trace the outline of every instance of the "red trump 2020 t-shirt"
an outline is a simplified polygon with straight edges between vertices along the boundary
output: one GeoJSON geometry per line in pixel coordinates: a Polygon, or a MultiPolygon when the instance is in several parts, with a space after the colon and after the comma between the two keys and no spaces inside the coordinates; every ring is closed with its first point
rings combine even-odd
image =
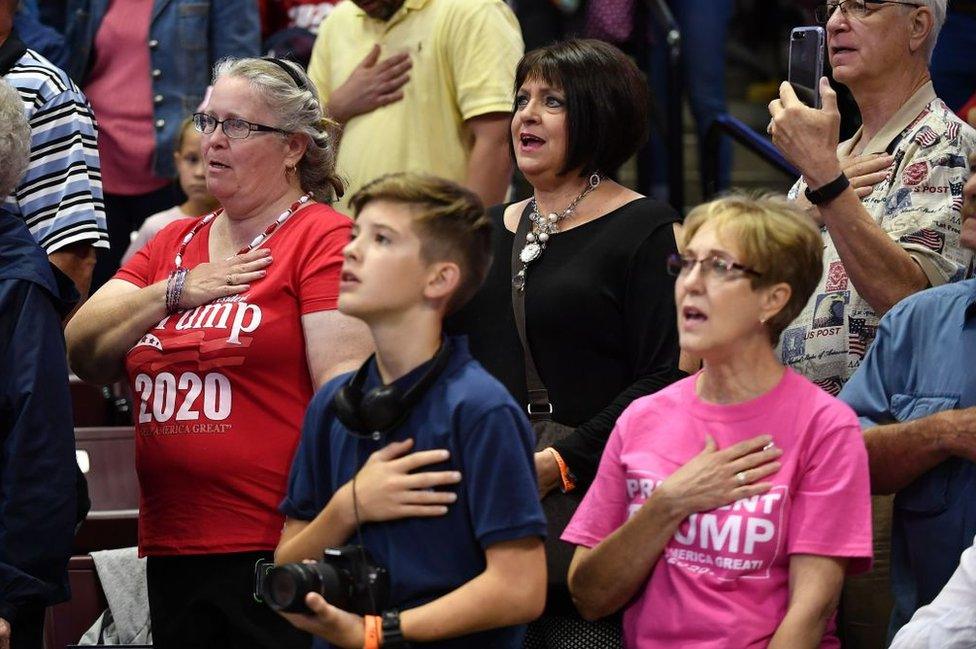
{"type": "MultiPolygon", "coordinates": [[[[127,354],[126,365],[136,404],[136,463],[141,490],[139,540],[141,556],[242,552],[275,548],[284,518],[278,513],[304,412],[314,390],[308,368],[301,316],[336,307],[343,246],[349,241],[351,221],[323,204],[312,204],[296,212],[260,247],[270,249],[273,260],[266,277],[253,283],[246,292],[168,316],[148,331],[127,354]]],[[[174,270],[175,252],[197,219],[184,219],[169,225],[117,272],[116,277],[141,287],[163,280],[174,270]]],[[[209,261],[210,222],[192,238],[183,256],[187,268],[209,261]]]]}

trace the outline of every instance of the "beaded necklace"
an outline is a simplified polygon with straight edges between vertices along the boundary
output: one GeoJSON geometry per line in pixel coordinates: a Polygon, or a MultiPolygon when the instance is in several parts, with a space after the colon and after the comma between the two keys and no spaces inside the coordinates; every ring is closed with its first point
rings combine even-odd
{"type": "MultiPolygon", "coordinates": [[[[237,254],[243,254],[251,251],[264,242],[289,218],[301,207],[311,201],[313,194],[309,192],[302,196],[283,212],[267,227],[265,231],[258,235],[246,246],[240,249],[237,254]]],[[[223,210],[217,210],[200,219],[184,237],[175,257],[175,265],[177,270],[183,269],[183,256],[192,238],[204,227],[215,219],[223,210]]]]}
{"type": "Polygon", "coordinates": [[[531,198],[529,218],[532,224],[532,230],[526,234],[524,246],[520,252],[519,258],[523,267],[513,276],[512,282],[514,287],[520,291],[524,290],[526,281],[526,271],[529,265],[542,255],[551,236],[559,232],[559,224],[574,214],[580,201],[600,185],[602,178],[599,174],[594,173],[589,178],[585,187],[561,213],[551,213],[544,217],[540,214],[535,197],[531,198]]]}

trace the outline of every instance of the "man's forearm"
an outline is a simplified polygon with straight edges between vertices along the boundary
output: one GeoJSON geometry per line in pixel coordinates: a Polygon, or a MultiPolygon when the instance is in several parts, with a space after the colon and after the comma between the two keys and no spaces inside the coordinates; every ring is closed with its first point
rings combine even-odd
{"type": "Polygon", "coordinates": [[[324,114],[341,126],[345,126],[347,122],[355,116],[347,113],[343,104],[342,105],[341,98],[338,101],[334,99],[328,103],[324,105],[324,114]]]}
{"type": "Polygon", "coordinates": [[[512,174],[512,163],[507,147],[507,143],[500,144],[494,141],[490,141],[485,138],[476,138],[469,157],[465,186],[478,195],[486,207],[503,203],[506,197],[512,174]]]}
{"type": "Polygon", "coordinates": [[[848,188],[841,196],[818,208],[840,256],[848,276],[860,294],[880,317],[902,299],[927,287],[929,282],[921,268],[908,253],[890,238],[874,220],[864,207],[852,188],[848,188]]]}
{"type": "Polygon", "coordinates": [[[80,242],[63,247],[49,254],[48,258],[51,263],[72,279],[80,295],[79,306],[87,297],[89,292],[93,270],[96,262],[96,252],[90,242],[80,242]]]}
{"type": "Polygon", "coordinates": [[[889,494],[897,492],[934,467],[951,456],[943,440],[947,425],[941,412],[927,417],[907,422],[877,426],[864,431],[864,438],[868,453],[872,494],[889,494]]]}

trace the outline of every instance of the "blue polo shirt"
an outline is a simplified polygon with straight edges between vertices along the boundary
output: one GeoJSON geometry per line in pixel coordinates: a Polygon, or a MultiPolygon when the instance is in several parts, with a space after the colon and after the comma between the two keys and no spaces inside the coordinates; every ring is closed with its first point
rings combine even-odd
{"type": "MultiPolygon", "coordinates": [[[[945,410],[976,406],[976,279],[928,289],[903,300],[881,319],[876,340],[860,367],[838,395],[858,413],[863,427],[914,420],[945,410]]],[[[896,494],[894,503],[891,558],[891,580],[895,603],[888,638],[910,619],[916,609],[931,602],[953,574],[962,553],[976,533],[976,464],[955,456],[935,467],[896,494]]]]}
{"type": "MultiPolygon", "coordinates": [[[[546,522],[538,499],[533,459],[534,435],[527,419],[505,388],[471,357],[465,337],[449,338],[452,348],[446,368],[401,425],[379,442],[352,436],[333,414],[332,402],[335,391],[350,380],[351,373],[333,379],[317,392],[307,411],[301,439],[290,474],[287,493],[280,510],[291,519],[312,520],[341,486],[348,482],[372,453],[390,442],[414,438],[414,451],[448,449],[451,455],[448,461],[423,467],[420,471],[460,470],[463,481],[455,487],[458,498],[443,517],[411,518],[362,525],[362,540],[376,562],[390,571],[392,604],[403,611],[441,597],[481,574],[485,568],[485,549],[496,543],[534,536],[545,537],[546,522]]],[[[424,646],[443,648],[520,648],[525,626],[497,629],[424,646]]],[[[404,390],[415,384],[429,366],[429,361],[394,382],[404,390]]],[[[364,385],[364,391],[381,384],[374,363],[364,385]]],[[[329,647],[317,637],[316,647],[329,647]]]]}

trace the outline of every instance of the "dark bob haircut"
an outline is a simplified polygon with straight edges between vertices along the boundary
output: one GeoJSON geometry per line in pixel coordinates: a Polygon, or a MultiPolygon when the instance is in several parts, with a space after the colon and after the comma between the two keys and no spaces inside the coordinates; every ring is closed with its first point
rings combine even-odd
{"type": "Polygon", "coordinates": [[[650,107],[650,95],[645,77],[633,62],[616,47],[601,41],[589,39],[571,39],[531,51],[522,58],[516,69],[515,94],[527,80],[536,79],[566,94],[566,106],[568,150],[560,175],[579,168],[583,177],[597,172],[607,174],[613,173],[647,141],[650,107]]]}

